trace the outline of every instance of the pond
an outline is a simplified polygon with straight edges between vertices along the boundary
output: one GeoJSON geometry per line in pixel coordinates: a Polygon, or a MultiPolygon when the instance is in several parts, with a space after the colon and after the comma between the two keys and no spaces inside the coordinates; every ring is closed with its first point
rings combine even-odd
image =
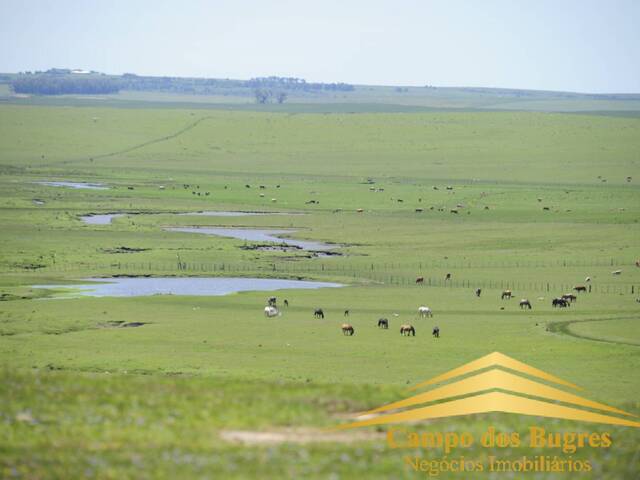
{"type": "Polygon", "coordinates": [[[103,184],[97,183],[78,182],[60,181],[38,181],[37,184],[56,187],[65,187],[77,189],[84,189],[105,190],[109,188],[109,187],[103,184]]]}
{"type": "Polygon", "coordinates": [[[116,213],[112,214],[92,214],[79,217],[85,224],[92,225],[106,225],[111,224],[113,218],[121,217],[125,215],[124,213],[116,213]]]}
{"type": "Polygon", "coordinates": [[[287,238],[282,238],[281,235],[294,233],[297,230],[278,229],[229,228],[207,227],[168,227],[164,229],[170,231],[188,233],[193,233],[226,237],[255,242],[269,242],[288,245],[305,250],[313,251],[334,249],[339,247],[339,245],[313,241],[299,240],[287,238]]]}
{"type": "Polygon", "coordinates": [[[148,215],[163,214],[167,215],[174,214],[181,216],[206,216],[229,217],[255,216],[264,215],[303,215],[303,213],[269,212],[226,211],[200,211],[196,212],[177,213],[173,212],[131,212],[129,213],[123,212],[103,214],[90,214],[79,217],[85,224],[92,225],[106,225],[111,224],[113,218],[121,217],[127,215],[148,215]]]}
{"type": "MultiPolygon", "coordinates": [[[[132,297],[156,295],[170,295],[215,296],[227,295],[231,293],[247,291],[271,291],[283,289],[303,289],[336,288],[345,286],[339,283],[264,278],[190,277],[121,277],[117,278],[87,278],[82,281],[101,283],[96,283],[76,285],[33,285],[33,288],[62,289],[70,289],[69,293],[82,296],[99,297],[132,297]]],[[[60,295],[64,298],[68,295],[60,295]]]]}

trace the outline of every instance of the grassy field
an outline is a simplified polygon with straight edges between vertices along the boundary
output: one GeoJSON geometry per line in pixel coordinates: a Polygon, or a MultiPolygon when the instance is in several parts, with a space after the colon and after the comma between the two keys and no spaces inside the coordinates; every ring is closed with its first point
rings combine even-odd
{"type": "MultiPolygon", "coordinates": [[[[4,105],[0,107],[0,241],[0,363],[1,369],[0,476],[24,478],[175,478],[309,477],[314,478],[389,478],[425,476],[407,466],[405,455],[442,459],[443,451],[389,449],[382,431],[370,428],[323,443],[324,428],[335,426],[352,414],[407,396],[407,387],[496,350],[581,386],[585,397],[640,415],[637,374],[640,367],[640,270],[637,266],[640,210],[640,119],[630,116],[518,112],[454,112],[354,113],[264,112],[193,108],[4,105]],[[74,284],[85,278],[117,275],[188,276],[249,276],[339,281],[346,288],[277,292],[291,303],[280,318],[265,319],[262,312],[268,293],[255,291],[219,297],[159,296],[132,298],[55,298],[55,291],[31,288],[37,284],[74,284]],[[165,231],[164,227],[193,225],[292,228],[291,236],[340,244],[340,256],[310,258],[306,251],[253,251],[241,240],[165,231]],[[552,309],[551,299],[584,282],[590,276],[592,290],[567,309],[552,309]],[[180,216],[178,212],[241,210],[307,213],[242,217],[180,216]],[[34,183],[52,180],[103,182],[107,190],[73,190],[34,183]],[[110,225],[85,225],[80,215],[125,212],[110,225]],[[339,332],[345,308],[357,334],[347,338],[339,332]],[[400,337],[399,324],[413,323],[417,337],[400,337]],[[419,305],[430,305],[435,317],[421,320],[416,314],[419,305]],[[391,319],[388,332],[374,327],[380,316],[391,319]],[[530,298],[534,309],[525,312],[518,307],[519,298],[530,298]],[[140,328],[119,328],[115,322],[145,322],[140,328]],[[514,300],[499,300],[505,288],[514,290],[514,300]],[[325,320],[312,318],[316,307],[325,309],[325,320]],[[249,438],[247,445],[233,440],[238,431],[249,438]],[[442,338],[431,338],[431,327],[439,325],[442,338]]],[[[424,424],[423,429],[484,431],[490,425],[519,432],[539,423],[554,431],[611,431],[615,445],[609,450],[581,449],[573,457],[592,460],[591,478],[636,478],[640,459],[637,430],[494,414],[424,424]]],[[[486,461],[487,451],[474,448],[453,454],[486,461]]],[[[516,474],[485,472],[484,477],[523,478],[516,474]]],[[[501,455],[516,459],[523,452],[507,448],[501,455]]],[[[464,478],[444,471],[438,478],[464,478]]],[[[534,454],[563,454],[550,448],[534,454]]],[[[525,478],[559,478],[535,473],[525,478]]]]}

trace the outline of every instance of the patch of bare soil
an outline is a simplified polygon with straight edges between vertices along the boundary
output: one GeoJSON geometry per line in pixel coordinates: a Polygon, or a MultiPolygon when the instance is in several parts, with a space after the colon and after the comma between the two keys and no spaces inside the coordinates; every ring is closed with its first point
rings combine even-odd
{"type": "Polygon", "coordinates": [[[333,432],[320,429],[302,428],[296,429],[283,429],[264,431],[228,430],[224,430],[220,432],[220,438],[227,442],[248,445],[270,445],[286,443],[300,444],[317,443],[350,443],[364,441],[384,440],[385,434],[381,432],[363,431],[333,432]]]}

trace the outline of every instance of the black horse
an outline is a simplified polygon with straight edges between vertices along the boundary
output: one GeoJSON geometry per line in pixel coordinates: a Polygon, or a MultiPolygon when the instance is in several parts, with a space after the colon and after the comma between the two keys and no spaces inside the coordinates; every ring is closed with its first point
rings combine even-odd
{"type": "Polygon", "coordinates": [[[388,329],[388,319],[386,318],[380,318],[377,324],[378,328],[388,329]]]}
{"type": "Polygon", "coordinates": [[[273,296],[268,298],[268,305],[271,306],[276,306],[276,304],[277,300],[275,296],[273,296]]]}
{"type": "Polygon", "coordinates": [[[475,292],[476,296],[479,297],[481,296],[482,289],[481,288],[477,288],[475,292]]]}
{"type": "Polygon", "coordinates": [[[565,308],[571,305],[570,304],[567,300],[566,300],[562,298],[554,298],[552,301],[552,307],[565,308]]]}
{"type": "Polygon", "coordinates": [[[285,299],[284,302],[284,306],[287,307],[289,306],[289,303],[287,299],[285,299]]]}
{"type": "Polygon", "coordinates": [[[314,317],[317,318],[324,318],[324,313],[322,309],[321,308],[314,310],[314,317]]]}
{"type": "Polygon", "coordinates": [[[438,338],[439,338],[440,334],[440,330],[438,326],[435,326],[432,331],[432,333],[433,337],[438,338]]]}

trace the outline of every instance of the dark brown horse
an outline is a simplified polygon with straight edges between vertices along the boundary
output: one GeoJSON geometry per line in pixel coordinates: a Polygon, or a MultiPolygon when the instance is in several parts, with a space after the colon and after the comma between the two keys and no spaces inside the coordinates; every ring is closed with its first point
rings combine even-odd
{"type": "Polygon", "coordinates": [[[519,303],[520,308],[523,309],[527,309],[531,310],[532,307],[530,301],[527,299],[521,299],[521,300],[519,303]]]}
{"type": "Polygon", "coordinates": [[[423,284],[424,282],[424,277],[420,276],[422,277],[417,277],[415,281],[416,284],[423,284]]]}
{"type": "Polygon", "coordinates": [[[507,289],[502,292],[501,298],[502,300],[507,299],[511,299],[512,295],[512,291],[507,289]]]}
{"type": "Polygon", "coordinates": [[[388,319],[386,318],[380,318],[377,324],[378,328],[388,329],[388,319]]]}

